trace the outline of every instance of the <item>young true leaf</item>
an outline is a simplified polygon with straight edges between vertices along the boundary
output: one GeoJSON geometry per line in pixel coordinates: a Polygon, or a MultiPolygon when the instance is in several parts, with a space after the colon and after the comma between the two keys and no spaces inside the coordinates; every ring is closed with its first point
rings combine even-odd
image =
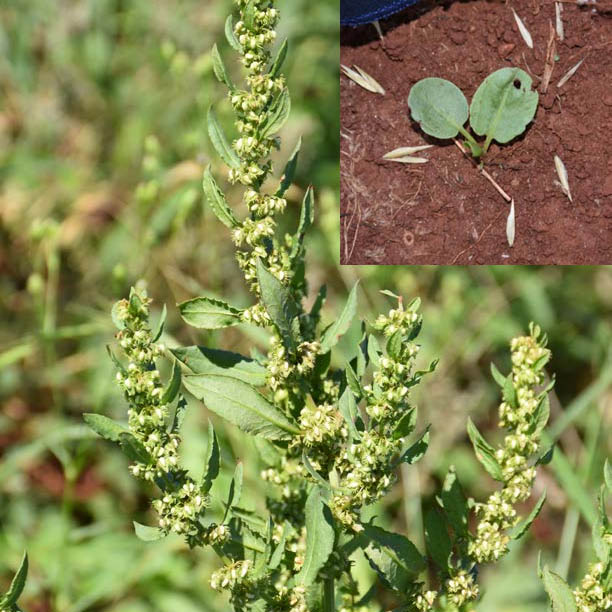
{"type": "Polygon", "coordinates": [[[443,139],[453,138],[461,131],[468,117],[468,103],[462,91],[452,83],[444,79],[429,77],[419,81],[411,88],[408,99],[408,103],[413,119],[419,123],[424,132],[432,136],[443,139]]]}
{"type": "Polygon", "coordinates": [[[118,442],[120,434],[129,432],[126,426],[105,416],[93,413],[84,413],[83,418],[85,422],[95,433],[108,440],[118,442]]]}
{"type": "Polygon", "coordinates": [[[200,346],[189,346],[170,349],[171,353],[193,374],[221,374],[241,380],[255,387],[259,387],[265,385],[267,372],[266,368],[254,360],[237,353],[200,346]]]}
{"type": "Polygon", "coordinates": [[[353,319],[356,313],[357,299],[357,293],[358,281],[352,289],[342,312],[335,322],[330,325],[323,333],[321,339],[321,352],[325,353],[338,343],[339,337],[343,335],[348,330],[353,319]]]}
{"type": "Polygon", "coordinates": [[[287,54],[288,46],[288,42],[286,38],[279,48],[275,58],[270,69],[269,74],[270,78],[276,78],[279,74],[287,54]]]}
{"type": "Polygon", "coordinates": [[[306,502],[305,513],[306,539],[306,549],[301,570],[296,577],[297,583],[306,586],[313,584],[317,577],[319,571],[327,561],[333,549],[335,536],[332,517],[328,507],[323,502],[319,488],[315,486],[311,491],[306,502]]]}
{"type": "Polygon", "coordinates": [[[428,554],[443,572],[448,572],[449,559],[452,548],[452,542],[447,530],[446,524],[440,512],[432,507],[425,516],[425,537],[428,554]]]}
{"type": "Polygon", "coordinates": [[[143,541],[150,542],[159,540],[163,538],[167,535],[160,528],[156,527],[147,526],[139,523],[135,521],[133,521],[136,536],[143,541]]]}
{"type": "Polygon", "coordinates": [[[184,377],[184,385],[195,397],[203,401],[209,409],[231,422],[247,433],[258,435],[271,440],[289,439],[291,435],[299,433],[299,429],[281,413],[262,395],[247,384],[234,378],[220,375],[192,375],[184,377]]]}
{"type": "Polygon", "coordinates": [[[468,417],[467,431],[474,448],[475,453],[477,458],[481,463],[489,474],[496,480],[504,482],[501,468],[495,457],[493,447],[486,442],[470,418],[468,417]]]}
{"type": "Polygon", "coordinates": [[[548,566],[544,566],[542,573],[542,577],[545,589],[552,603],[552,612],[577,612],[575,600],[571,589],[565,581],[557,574],[549,570],[548,566]]]}
{"type": "Polygon", "coordinates": [[[277,197],[283,197],[285,193],[291,184],[296,171],[298,157],[301,146],[301,136],[287,162],[278,188],[274,195],[277,197]]]}
{"type": "Polygon", "coordinates": [[[263,123],[260,134],[262,138],[269,138],[279,131],[288,119],[290,113],[291,105],[290,97],[287,88],[280,90],[280,92],[272,102],[267,113],[267,117],[263,123]]]}
{"type": "Polygon", "coordinates": [[[408,448],[400,457],[400,462],[411,464],[418,462],[424,455],[427,450],[429,443],[429,431],[430,425],[428,425],[417,441],[408,448]]]}
{"type": "Polygon", "coordinates": [[[203,297],[198,297],[183,302],[178,305],[182,318],[190,325],[197,328],[206,329],[218,329],[235,325],[241,322],[241,317],[242,311],[233,307],[222,301],[213,298],[203,297]]]}
{"type": "Polygon", "coordinates": [[[17,601],[21,595],[25,586],[29,565],[27,553],[24,552],[23,558],[6,594],[0,599],[0,608],[9,610],[16,609],[17,601]]]}
{"type": "Polygon", "coordinates": [[[453,466],[451,466],[448,473],[445,478],[441,495],[442,504],[451,525],[457,536],[467,536],[468,504],[453,466]]]}
{"type": "Polygon", "coordinates": [[[222,58],[217,47],[216,42],[213,46],[211,54],[212,56],[213,67],[213,71],[216,77],[220,82],[225,83],[230,90],[234,90],[234,86],[228,75],[222,58]]]}
{"type": "Polygon", "coordinates": [[[161,399],[162,403],[167,404],[172,403],[176,397],[179,391],[181,382],[181,369],[178,361],[174,360],[173,365],[171,378],[168,385],[164,391],[161,399]]]}
{"type": "Polygon", "coordinates": [[[543,506],[546,499],[546,492],[545,490],[530,513],[526,518],[513,528],[509,535],[512,538],[518,540],[526,533],[539,514],[543,506]]]}
{"type": "Polygon", "coordinates": [[[492,139],[500,143],[505,143],[522,133],[535,114],[538,102],[538,92],[531,90],[532,80],[528,74],[519,68],[502,68],[489,75],[480,85],[474,95],[470,108],[470,125],[477,135],[486,135],[484,147],[485,153],[492,139]]]}
{"type": "Polygon", "coordinates": [[[394,589],[400,592],[406,592],[415,578],[426,566],[425,561],[419,551],[410,540],[399,534],[393,533],[372,525],[366,525],[362,534],[369,542],[364,551],[370,564],[384,582],[394,589]]]}
{"type": "Polygon", "coordinates": [[[212,107],[210,107],[208,113],[207,118],[208,134],[213,145],[218,154],[225,163],[231,168],[235,169],[240,167],[240,160],[235,152],[229,144],[223,131],[217,119],[212,107]]]}
{"type": "Polygon", "coordinates": [[[238,226],[238,222],[226,201],[223,193],[218,186],[212,174],[210,164],[204,170],[203,181],[203,189],[207,202],[216,216],[226,227],[231,228],[238,226]]]}
{"type": "Polygon", "coordinates": [[[214,481],[218,475],[220,464],[220,453],[218,441],[212,423],[209,421],[208,430],[208,442],[203,474],[201,488],[204,493],[208,493],[210,490],[214,481]]]}
{"type": "Polygon", "coordinates": [[[294,331],[294,325],[298,312],[298,308],[294,301],[289,288],[281,283],[265,266],[260,258],[257,261],[257,272],[261,293],[261,300],[267,312],[280,334],[287,349],[294,352],[296,345],[296,339],[294,331]]]}

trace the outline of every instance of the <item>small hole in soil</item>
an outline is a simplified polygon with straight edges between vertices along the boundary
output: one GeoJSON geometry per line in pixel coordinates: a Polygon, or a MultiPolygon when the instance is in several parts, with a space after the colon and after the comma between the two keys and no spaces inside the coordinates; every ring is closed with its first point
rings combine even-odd
{"type": "Polygon", "coordinates": [[[518,89],[520,89],[521,85],[521,83],[519,79],[515,79],[513,83],[514,87],[518,89]]]}

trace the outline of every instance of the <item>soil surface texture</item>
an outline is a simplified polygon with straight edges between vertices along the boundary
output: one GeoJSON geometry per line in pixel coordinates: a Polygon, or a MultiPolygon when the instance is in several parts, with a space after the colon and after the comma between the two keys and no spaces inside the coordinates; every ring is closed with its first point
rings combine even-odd
{"type": "Polygon", "coordinates": [[[612,260],[612,15],[609,0],[586,6],[562,1],[563,40],[557,36],[555,2],[546,0],[515,0],[512,4],[481,1],[438,3],[427,0],[380,24],[385,38],[381,41],[373,25],[341,29],[341,64],[360,67],[382,85],[386,95],[373,94],[341,75],[341,262],[348,264],[611,264],[612,260]],[[452,141],[440,141],[425,135],[410,116],[407,101],[410,88],[422,78],[435,76],[455,82],[470,102],[478,86],[492,71],[509,66],[519,67],[530,75],[540,96],[535,118],[523,134],[505,145],[491,144],[484,168],[515,201],[515,246],[509,247],[505,231],[510,205],[452,141]],[[382,160],[384,154],[396,148],[430,143],[436,146],[415,155],[428,158],[427,164],[405,164],[382,160]],[[572,201],[561,190],[553,156],[559,155],[567,170],[572,201]],[[520,33],[511,9],[515,10],[533,38],[533,48],[529,48],[520,33]],[[559,88],[559,80],[581,60],[585,60],[571,78],[559,88]],[[545,90],[547,58],[552,74],[545,90]]]}

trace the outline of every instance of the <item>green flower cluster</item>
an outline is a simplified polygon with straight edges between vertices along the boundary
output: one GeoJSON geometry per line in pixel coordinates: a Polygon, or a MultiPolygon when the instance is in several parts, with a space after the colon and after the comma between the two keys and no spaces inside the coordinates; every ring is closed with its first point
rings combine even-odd
{"type": "Polygon", "coordinates": [[[587,573],[582,580],[579,588],[573,591],[578,612],[604,612],[612,607],[612,593],[603,586],[603,579],[605,572],[611,571],[610,567],[606,568],[602,562],[598,562],[590,565],[587,573]]]}
{"type": "Polygon", "coordinates": [[[420,380],[422,373],[415,373],[413,368],[414,360],[418,353],[418,346],[412,341],[419,332],[423,319],[416,311],[420,302],[415,301],[405,310],[400,298],[397,308],[393,309],[386,315],[380,315],[374,324],[374,328],[388,338],[386,355],[379,358],[378,368],[374,371],[372,384],[363,386],[365,411],[370,418],[369,428],[353,437],[345,447],[335,466],[339,476],[340,488],[331,498],[330,507],[335,517],[347,527],[357,532],[363,530],[359,518],[360,507],[376,502],[387,492],[395,481],[395,468],[403,443],[402,436],[393,435],[400,419],[410,416],[409,389],[420,380]]]}
{"type": "Polygon", "coordinates": [[[500,467],[504,485],[502,490],[494,492],[485,503],[475,505],[480,518],[475,538],[469,543],[469,554],[477,562],[496,560],[506,553],[509,536],[504,532],[517,523],[518,519],[514,504],[527,500],[530,495],[536,471],[530,460],[537,450],[541,431],[548,415],[547,391],[540,390],[545,381],[543,368],[550,358],[550,352],[546,347],[546,338],[537,326],[531,325],[529,336],[514,338],[511,343],[512,374],[504,391],[504,399],[499,408],[500,425],[508,430],[503,446],[495,452],[495,457],[500,467]]]}
{"type": "Polygon", "coordinates": [[[445,591],[450,602],[460,609],[466,602],[474,600],[478,597],[479,591],[478,585],[475,583],[473,575],[462,569],[454,576],[445,582],[445,591]]]}
{"type": "Polygon", "coordinates": [[[115,305],[114,318],[119,328],[117,338],[128,360],[127,368],[121,367],[116,377],[129,405],[128,413],[129,435],[124,442],[130,449],[134,460],[130,466],[131,473],[138,478],[158,483],[163,492],[163,496],[152,503],[159,516],[159,527],[165,533],[172,532],[185,535],[191,541],[203,532],[199,520],[205,510],[207,500],[197,485],[178,464],[179,435],[168,430],[169,408],[154,359],[164,353],[164,347],[155,343],[149,324],[149,305],[151,301],[143,291],[139,292],[133,289],[128,300],[122,300],[115,305]]]}
{"type": "Polygon", "coordinates": [[[229,97],[237,117],[236,126],[240,136],[232,144],[239,161],[237,167],[230,168],[229,175],[230,182],[239,182],[247,188],[243,195],[243,201],[250,213],[250,217],[242,222],[233,231],[233,240],[239,248],[245,243],[250,249],[237,251],[238,262],[252,288],[257,289],[256,261],[260,258],[265,261],[269,270],[282,281],[292,269],[287,250],[282,244],[273,249],[269,248],[276,231],[274,216],[285,211],[286,200],[278,195],[261,193],[260,188],[273,167],[268,156],[278,144],[277,138],[267,135],[266,124],[270,119],[271,113],[289,99],[284,78],[270,71],[271,56],[269,48],[276,38],[275,26],[278,20],[278,13],[271,0],[236,0],[241,17],[234,27],[234,34],[241,50],[241,61],[246,70],[246,90],[231,89],[229,97]]]}

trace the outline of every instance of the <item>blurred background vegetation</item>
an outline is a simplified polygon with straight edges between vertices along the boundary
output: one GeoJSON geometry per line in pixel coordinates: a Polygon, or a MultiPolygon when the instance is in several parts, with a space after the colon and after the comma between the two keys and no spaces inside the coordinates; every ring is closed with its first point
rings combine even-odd
{"type": "MultiPolygon", "coordinates": [[[[212,73],[210,47],[217,40],[228,65],[233,65],[222,32],[230,1],[116,0],[5,0],[0,6],[0,572],[0,590],[5,587],[27,546],[32,567],[22,605],[29,611],[185,612],[228,609],[207,584],[217,561],[208,551],[189,551],[177,537],[146,545],[133,535],[132,520],[152,524],[149,496],[128,474],[126,460],[117,448],[99,440],[82,425],[82,412],[99,412],[122,419],[126,407],[116,388],[104,346],[114,339],[109,307],[143,277],[158,309],[168,304],[167,345],[203,343],[246,352],[266,339],[246,326],[221,333],[198,333],[181,323],[173,304],[207,290],[227,297],[234,305],[250,303],[224,229],[204,207],[199,185],[203,166],[211,161],[218,176],[225,174],[206,139],[204,115],[213,101],[228,129],[232,114],[212,73]]],[[[373,513],[420,544],[420,514],[435,502],[435,493],[449,465],[454,463],[469,494],[482,500],[495,486],[475,461],[464,432],[470,414],[490,440],[496,440],[497,389],[489,374],[490,360],[508,370],[507,341],[535,319],[549,334],[554,357],[549,371],[557,374],[550,432],[562,449],[537,478],[535,496],[546,487],[549,501],[529,536],[492,572],[483,571],[487,594],[478,609],[498,612],[547,610],[546,601],[535,571],[537,551],[563,575],[576,582],[592,554],[589,534],[603,461],[610,450],[612,359],[612,268],[342,268],[338,266],[338,2],[326,0],[278,0],[282,15],[279,37],[291,39],[286,69],[293,103],[291,120],[283,130],[279,167],[301,134],[304,140],[297,177],[291,191],[287,227],[294,225],[303,191],[311,183],[317,188],[318,220],[308,244],[311,290],[328,283],[327,321],[340,309],[349,287],[361,277],[360,312],[369,321],[391,305],[379,288],[424,299],[423,360],[441,357],[439,368],[418,390],[421,420],[432,423],[432,443],[424,460],[401,475],[394,492],[373,513]]],[[[222,442],[224,472],[219,491],[226,489],[237,458],[245,459],[246,487],[259,485],[257,458],[249,440],[213,416],[222,442]]],[[[184,429],[183,455],[186,466],[201,472],[207,411],[193,401],[184,429]]],[[[337,364],[353,352],[360,333],[356,325],[341,343],[337,364]]],[[[367,587],[372,576],[362,560],[356,562],[362,586],[367,587]]]]}

